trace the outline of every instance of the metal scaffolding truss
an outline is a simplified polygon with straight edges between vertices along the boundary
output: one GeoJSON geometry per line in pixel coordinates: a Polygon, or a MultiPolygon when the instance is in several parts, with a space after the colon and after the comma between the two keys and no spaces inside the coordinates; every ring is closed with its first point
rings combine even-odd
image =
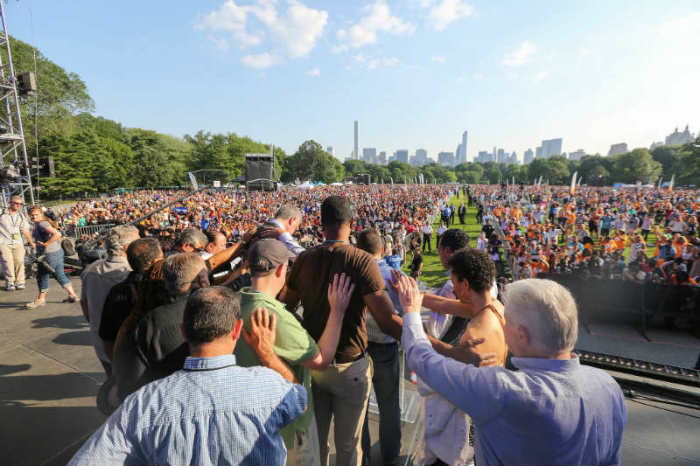
{"type": "Polygon", "coordinates": [[[12,60],[11,49],[6,21],[4,0],[0,0],[0,18],[1,22],[0,39],[0,171],[12,166],[20,175],[12,181],[0,184],[3,209],[6,208],[10,195],[20,195],[33,204],[35,203],[30,169],[24,137],[16,77],[12,60]],[[2,53],[3,47],[7,53],[5,57],[2,53]],[[5,112],[1,108],[4,104],[5,112]],[[6,58],[7,62],[2,61],[6,58]]]}

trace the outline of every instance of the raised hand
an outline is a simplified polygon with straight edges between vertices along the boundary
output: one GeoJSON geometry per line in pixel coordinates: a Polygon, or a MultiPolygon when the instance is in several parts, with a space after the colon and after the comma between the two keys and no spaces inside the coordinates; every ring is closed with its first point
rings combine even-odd
{"type": "Polygon", "coordinates": [[[413,278],[403,275],[398,278],[398,285],[397,289],[400,303],[403,309],[404,313],[411,312],[420,313],[423,297],[417,284],[413,278]]]}
{"type": "Polygon", "coordinates": [[[274,353],[274,346],[276,335],[276,318],[274,314],[270,314],[266,308],[256,308],[250,316],[250,332],[243,329],[243,337],[245,341],[258,355],[274,353]]]}
{"type": "Polygon", "coordinates": [[[348,306],[353,292],[356,286],[350,282],[350,277],[343,273],[339,275],[335,273],[333,280],[328,288],[328,299],[330,306],[332,312],[337,312],[344,313],[348,306]]]}

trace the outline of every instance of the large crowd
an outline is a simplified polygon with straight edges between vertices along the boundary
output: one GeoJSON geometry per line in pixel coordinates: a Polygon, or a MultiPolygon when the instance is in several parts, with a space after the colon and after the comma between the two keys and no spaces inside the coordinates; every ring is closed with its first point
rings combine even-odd
{"type": "Polygon", "coordinates": [[[489,186],[479,186],[472,189],[472,202],[478,205],[477,218],[485,225],[476,246],[497,257],[497,246],[501,246],[513,279],[531,278],[551,273],[576,273],[584,277],[632,280],[641,283],[649,282],[678,285],[697,286],[700,279],[700,242],[698,238],[698,219],[700,204],[696,190],[677,190],[673,191],[642,188],[580,188],[573,195],[567,187],[549,188],[513,186],[506,190],[489,186]]]}
{"type": "MultiPolygon", "coordinates": [[[[457,186],[331,186],[302,191],[293,188],[279,192],[205,191],[189,194],[173,191],[144,191],[79,203],[61,212],[30,208],[31,223],[21,215],[21,198],[0,219],[7,290],[25,286],[23,272],[7,265],[27,242],[42,259],[38,270],[39,296],[26,306],[32,310],[45,304],[51,276],[67,291],[66,302],[79,301],[107,378],[98,395],[98,408],[110,416],[73,457],[71,464],[173,464],[328,465],[330,457],[330,434],[334,439],[336,465],[371,464],[370,435],[366,420],[370,390],[373,386],[379,410],[380,464],[399,464],[402,440],[399,396],[401,345],[409,369],[415,373],[426,419],[415,461],[425,465],[466,464],[619,464],[626,413],[622,390],[606,372],[582,365],[572,353],[578,329],[576,302],[562,285],[524,273],[533,256],[547,257],[566,235],[579,237],[577,230],[602,201],[629,216],[628,207],[654,193],[585,191],[571,203],[559,189],[472,187],[463,191],[479,209],[484,235],[473,239],[452,223],[465,220],[466,206],[448,206],[448,199],[459,194],[457,186]],[[87,231],[83,244],[99,243],[108,256],[84,266],[79,297],[58,265],[63,259],[61,231],[101,224],[120,224],[97,238],[87,231]],[[445,283],[436,290],[420,290],[421,252],[434,246],[445,272],[445,283]],[[496,282],[507,276],[518,279],[498,290],[496,282]],[[562,229],[561,238],[546,240],[552,228],[562,229]],[[401,270],[410,263],[410,278],[401,270]]],[[[690,195],[659,198],[677,211],[690,195]]]]}

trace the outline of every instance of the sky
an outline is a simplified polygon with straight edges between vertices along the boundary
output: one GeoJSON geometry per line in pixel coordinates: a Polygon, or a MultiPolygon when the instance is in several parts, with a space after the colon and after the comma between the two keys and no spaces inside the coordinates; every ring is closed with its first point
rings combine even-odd
{"type": "Polygon", "coordinates": [[[606,154],[612,143],[626,142],[630,148],[647,146],[688,123],[692,132],[700,131],[700,1],[564,1],[368,0],[209,0],[183,1],[9,0],[6,6],[9,33],[38,47],[46,57],[85,80],[98,115],[118,121],[125,126],[152,129],[177,136],[204,131],[234,133],[279,146],[291,155],[308,138],[335,149],[335,156],[343,161],[353,150],[353,120],[359,120],[360,149],[371,146],[390,155],[396,150],[425,148],[433,159],[441,151],[455,151],[464,130],[469,132],[468,159],[495,146],[520,155],[545,139],[563,137],[563,150],[606,154]]]}

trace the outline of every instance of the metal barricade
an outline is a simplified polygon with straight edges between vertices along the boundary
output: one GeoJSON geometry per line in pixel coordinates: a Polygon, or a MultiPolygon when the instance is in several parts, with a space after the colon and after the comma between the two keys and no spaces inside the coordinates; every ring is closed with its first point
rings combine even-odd
{"type": "Polygon", "coordinates": [[[107,223],[109,224],[104,224],[88,225],[79,227],[75,227],[71,229],[67,229],[68,235],[76,239],[81,237],[84,235],[90,236],[101,233],[118,225],[113,223],[107,223]]]}

